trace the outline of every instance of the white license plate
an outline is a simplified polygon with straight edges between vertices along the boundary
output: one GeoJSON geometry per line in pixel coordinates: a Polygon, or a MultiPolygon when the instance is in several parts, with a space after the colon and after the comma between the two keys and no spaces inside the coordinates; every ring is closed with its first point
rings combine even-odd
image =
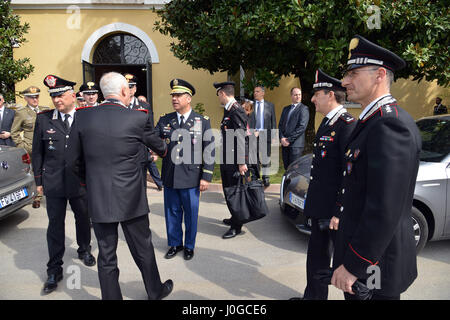
{"type": "Polygon", "coordinates": [[[298,207],[303,210],[304,208],[305,199],[296,195],[291,192],[289,192],[289,199],[292,204],[298,207]]]}
{"type": "Polygon", "coordinates": [[[1,198],[0,199],[0,209],[12,204],[28,196],[28,193],[26,188],[22,188],[22,189],[16,191],[1,198]]]}

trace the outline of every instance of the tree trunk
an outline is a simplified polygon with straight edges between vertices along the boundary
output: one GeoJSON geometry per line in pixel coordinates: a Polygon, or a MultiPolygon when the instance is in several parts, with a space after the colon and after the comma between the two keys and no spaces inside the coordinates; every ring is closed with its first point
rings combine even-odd
{"type": "Polygon", "coordinates": [[[308,153],[312,153],[313,149],[313,143],[315,136],[315,115],[316,113],[314,104],[311,102],[312,94],[312,90],[313,82],[307,81],[310,80],[306,77],[300,77],[300,81],[302,92],[302,103],[308,106],[309,112],[309,120],[307,128],[305,135],[305,145],[304,154],[308,153]]]}

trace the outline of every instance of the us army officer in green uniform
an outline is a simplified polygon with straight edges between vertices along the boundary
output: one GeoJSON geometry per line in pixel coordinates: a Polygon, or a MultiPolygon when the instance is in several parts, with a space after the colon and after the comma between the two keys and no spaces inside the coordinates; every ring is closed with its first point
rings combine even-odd
{"type": "MultiPolygon", "coordinates": [[[[17,108],[11,130],[11,137],[17,147],[24,148],[31,157],[33,136],[36,118],[37,113],[51,108],[44,106],[39,106],[39,102],[40,88],[33,86],[31,86],[19,93],[21,93],[28,104],[17,108]]],[[[33,202],[33,208],[39,208],[42,195],[38,194],[33,202]]]]}

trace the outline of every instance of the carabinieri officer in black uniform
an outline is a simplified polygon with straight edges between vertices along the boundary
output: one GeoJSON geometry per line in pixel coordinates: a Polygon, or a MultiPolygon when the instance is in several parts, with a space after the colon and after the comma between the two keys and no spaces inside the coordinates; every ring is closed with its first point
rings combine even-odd
{"type": "Polygon", "coordinates": [[[214,138],[211,133],[211,127],[209,117],[199,114],[192,110],[190,103],[193,95],[195,95],[195,88],[185,80],[179,79],[173,79],[170,83],[172,100],[172,104],[175,111],[161,117],[155,129],[161,138],[165,139],[168,149],[168,156],[163,158],[162,173],[162,178],[164,186],[164,206],[169,249],[164,258],[171,259],[180,251],[184,250],[184,260],[190,260],[194,255],[194,251],[197,228],[200,191],[206,191],[212,179],[214,167],[214,138]],[[185,238],[183,247],[183,232],[182,227],[183,213],[185,224],[185,238]],[[204,136],[206,131],[210,135],[204,136]]]}
{"type": "MultiPolygon", "coordinates": [[[[235,83],[229,80],[228,82],[214,83],[219,101],[224,107],[224,115],[221,123],[222,145],[222,160],[220,165],[220,169],[223,188],[233,186],[238,184],[240,179],[239,174],[244,175],[250,169],[253,174],[259,177],[259,173],[256,165],[249,166],[248,149],[249,144],[248,139],[248,117],[244,109],[234,98],[234,89],[235,83]],[[233,139],[232,141],[227,140],[227,131],[230,132],[233,139]],[[240,133],[235,135],[235,132],[240,133]]],[[[231,218],[223,220],[223,223],[231,227],[222,237],[224,239],[230,239],[241,233],[242,223],[236,220],[236,217],[231,216],[231,218]]]]}
{"type": "Polygon", "coordinates": [[[354,299],[352,285],[358,279],[374,291],[371,299],[400,299],[400,294],[409,287],[417,276],[416,251],[411,214],[412,203],[419,163],[419,156],[421,148],[421,136],[413,118],[399,106],[396,100],[390,93],[390,87],[394,77],[394,72],[406,66],[405,61],[393,53],[359,36],[355,36],[351,41],[349,47],[348,67],[341,84],[347,89],[348,100],[359,103],[364,107],[355,129],[351,135],[344,155],[345,167],[343,174],[341,213],[333,263],[335,268],[331,283],[343,291],[346,299],[354,299]],[[367,282],[370,275],[371,283],[367,282]]]}
{"type": "Polygon", "coordinates": [[[351,133],[355,126],[356,121],[342,105],[345,101],[345,89],[341,85],[340,81],[326,74],[319,69],[316,73],[315,82],[313,86],[314,95],[311,100],[315,105],[316,111],[322,114],[324,118],[316,133],[314,141],[313,158],[311,169],[310,182],[306,199],[304,212],[305,216],[312,218],[312,230],[308,245],[307,260],[307,284],[304,294],[304,299],[315,300],[326,300],[328,296],[328,287],[313,278],[316,272],[330,267],[333,247],[333,242],[335,235],[333,229],[337,229],[339,220],[336,213],[336,204],[342,180],[343,157],[346,144],[351,133]]]}
{"type": "Polygon", "coordinates": [[[70,161],[67,150],[71,126],[76,117],[75,106],[76,96],[73,90],[75,83],[53,75],[48,75],[44,80],[44,84],[48,87],[55,109],[43,111],[37,115],[33,138],[32,153],[32,163],[37,187],[42,190],[46,197],[48,221],[47,240],[49,255],[47,270],[48,278],[42,291],[47,294],[57,289],[57,282],[63,278],[63,257],[65,249],[65,221],[67,201],[68,201],[75,215],[76,233],[78,248],[78,256],[86,266],[94,266],[96,261],[90,252],[91,234],[87,208],[86,190],[79,179],[67,165],[70,161]]]}

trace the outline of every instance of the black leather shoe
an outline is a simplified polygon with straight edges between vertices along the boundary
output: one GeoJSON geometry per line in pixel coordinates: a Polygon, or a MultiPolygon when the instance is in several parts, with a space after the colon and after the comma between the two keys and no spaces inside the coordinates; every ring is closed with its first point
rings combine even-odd
{"type": "Polygon", "coordinates": [[[34,200],[32,204],[32,207],[35,208],[39,208],[40,206],[40,201],[38,200],[34,200]]]}
{"type": "Polygon", "coordinates": [[[44,285],[43,289],[43,293],[46,294],[48,294],[54,291],[57,287],[57,283],[63,279],[63,275],[61,274],[53,274],[49,275],[47,280],[44,285]]]}
{"type": "Polygon", "coordinates": [[[158,184],[157,189],[158,191],[162,191],[163,187],[159,185],[158,184]]]}
{"type": "Polygon", "coordinates": [[[161,300],[166,297],[172,292],[173,288],[174,285],[172,280],[170,279],[163,283],[163,288],[160,295],[158,296],[156,300],[161,300]]]}
{"type": "Polygon", "coordinates": [[[84,264],[89,267],[93,266],[96,264],[96,260],[94,256],[91,253],[87,252],[83,252],[85,253],[80,253],[78,254],[78,258],[83,261],[84,264]]]}
{"type": "Polygon", "coordinates": [[[170,259],[174,257],[179,252],[183,250],[185,248],[182,246],[177,246],[175,247],[170,247],[168,251],[165,256],[166,259],[170,259]]]}
{"type": "Polygon", "coordinates": [[[231,219],[223,219],[223,223],[226,225],[231,226],[231,219]]]}
{"type": "Polygon", "coordinates": [[[270,185],[270,181],[268,176],[263,176],[262,178],[264,187],[269,187],[270,185]]]}
{"type": "Polygon", "coordinates": [[[191,260],[193,258],[194,254],[194,250],[192,249],[185,248],[184,251],[184,259],[187,260],[191,260]]]}
{"type": "Polygon", "coordinates": [[[232,238],[241,233],[241,230],[233,229],[235,228],[231,228],[221,237],[224,239],[228,239],[232,238]]]}

